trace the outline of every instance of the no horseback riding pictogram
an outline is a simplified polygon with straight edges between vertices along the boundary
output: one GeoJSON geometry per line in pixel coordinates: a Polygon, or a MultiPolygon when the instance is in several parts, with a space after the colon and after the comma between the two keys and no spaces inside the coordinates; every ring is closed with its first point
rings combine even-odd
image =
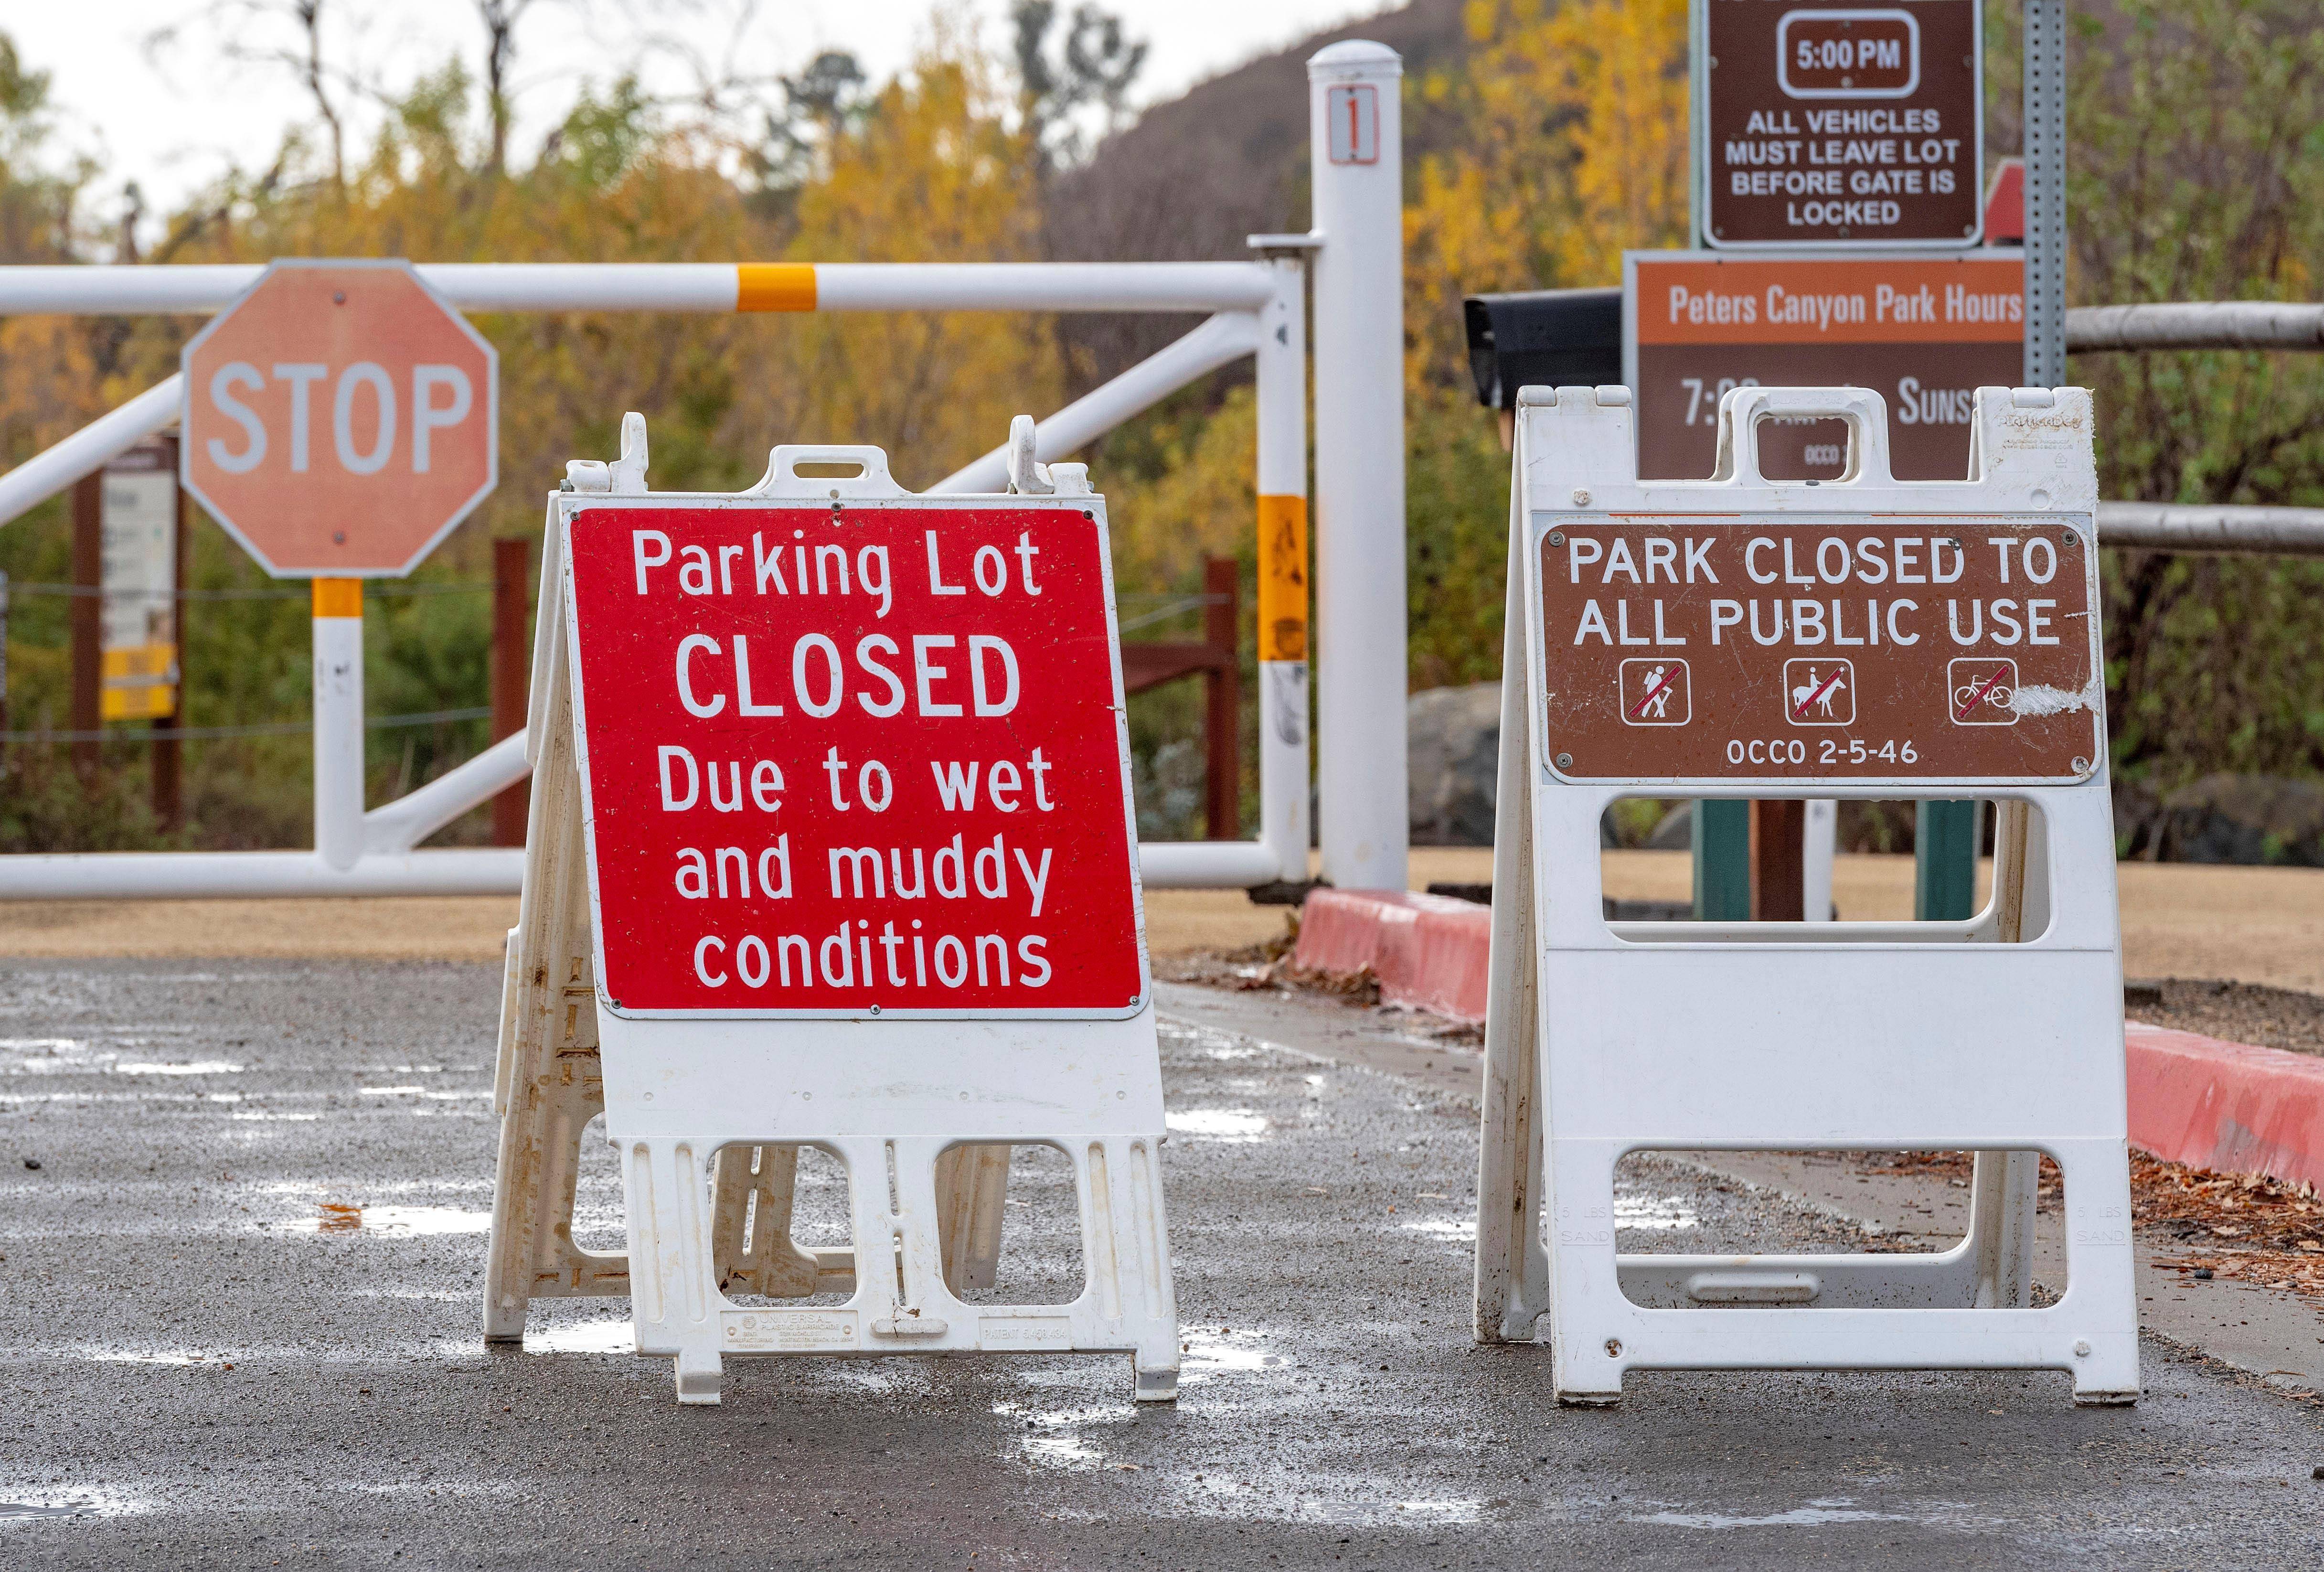
{"type": "Polygon", "coordinates": [[[1854,724],[1856,710],[1854,667],[1849,660],[1793,660],[1785,661],[1784,687],[1787,721],[1799,726],[1847,726],[1854,724]]]}

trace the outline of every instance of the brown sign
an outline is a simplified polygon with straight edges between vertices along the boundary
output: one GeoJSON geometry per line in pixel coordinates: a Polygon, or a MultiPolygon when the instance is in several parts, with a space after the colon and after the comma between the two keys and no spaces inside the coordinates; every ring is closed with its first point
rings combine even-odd
{"type": "Polygon", "coordinates": [[[1563,523],[1545,535],[1540,563],[1544,761],[1566,779],[1677,781],[1824,779],[1924,781],[2080,779],[2099,757],[2102,696],[2094,662],[2095,564],[2076,529],[2053,517],[1973,515],[1808,519],[1751,515],[1594,518],[1563,523]]]}
{"type": "Polygon", "coordinates": [[[1704,240],[1714,247],[1832,244],[1850,246],[1974,243],[1980,230],[1981,39],[1978,0],[1911,0],[1881,7],[1832,4],[1828,0],[1708,0],[1702,119],[1697,143],[1705,182],[1704,240]]]}
{"type": "MultiPolygon", "coordinates": [[[[1893,473],[1900,480],[1959,480],[1966,477],[1975,387],[2016,385],[2023,380],[2023,264],[2017,254],[1977,252],[1937,257],[1746,259],[1687,253],[1635,253],[1626,258],[1628,380],[1637,398],[1639,476],[1645,478],[1706,478],[1715,467],[1719,400],[1736,385],[1869,387],[1886,402],[1893,473]]],[[[1762,471],[1770,479],[1830,479],[1842,473],[1847,428],[1839,420],[1774,422],[1760,438],[1762,471]]]]}

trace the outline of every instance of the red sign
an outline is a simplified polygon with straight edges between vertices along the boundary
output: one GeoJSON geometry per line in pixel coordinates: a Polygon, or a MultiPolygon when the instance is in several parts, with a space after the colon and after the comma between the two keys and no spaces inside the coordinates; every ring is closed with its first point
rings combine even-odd
{"type": "MultiPolygon", "coordinates": [[[[1743,258],[1692,253],[1634,253],[1626,257],[1628,381],[1637,394],[1639,475],[1655,478],[1707,478],[1715,466],[1720,399],[1737,385],[1869,387],[1886,402],[1893,472],[1900,479],[1961,480],[1967,476],[1974,391],[1979,385],[2015,386],[2023,377],[2024,308],[2023,260],[2018,253],[1974,251],[1941,256],[1743,258]]],[[[1761,436],[1761,468],[1771,480],[1831,479],[1843,470],[1846,427],[1838,420],[1775,421],[1761,436]]]]}
{"type": "Polygon", "coordinates": [[[383,577],[406,574],[493,488],[496,478],[496,356],[491,346],[401,262],[276,261],[247,294],[192,339],[183,351],[182,483],[262,565],[277,577],[383,577]]]}
{"type": "Polygon", "coordinates": [[[2070,523],[2030,515],[1806,518],[1668,515],[1565,520],[1542,539],[1543,754],[1565,779],[1950,781],[2082,778],[2100,756],[2102,705],[2093,617],[2097,574],[2085,538],[2070,523]]]}
{"type": "Polygon", "coordinates": [[[622,1014],[1130,1015],[1145,991],[1126,741],[1103,524],[1074,505],[957,507],[835,503],[830,507],[598,505],[576,513],[568,532],[569,592],[604,996],[622,1014]]]}

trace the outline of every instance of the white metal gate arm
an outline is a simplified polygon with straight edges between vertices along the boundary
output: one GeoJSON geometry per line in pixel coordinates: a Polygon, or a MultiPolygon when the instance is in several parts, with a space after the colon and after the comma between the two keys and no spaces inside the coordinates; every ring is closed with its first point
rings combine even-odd
{"type": "Polygon", "coordinates": [[[2096,513],[2101,545],[2200,553],[2246,553],[2324,556],[2324,509],[2279,506],[2100,502],[2096,513]]]}
{"type": "Polygon", "coordinates": [[[526,732],[520,730],[402,798],[364,814],[362,823],[364,856],[410,852],[430,835],[530,774],[526,732]]]}
{"type": "MultiPolygon", "coordinates": [[[[1255,351],[1259,338],[1258,319],[1247,311],[1221,312],[1178,340],[1036,425],[1036,457],[1044,463],[1068,455],[1199,377],[1255,351]]],[[[1008,448],[1005,443],[928,488],[932,494],[989,492],[1004,490],[1008,478],[1008,448]]]]}
{"type": "MultiPolygon", "coordinates": [[[[653,310],[699,312],[922,310],[1121,310],[1208,311],[1258,309],[1268,300],[1272,282],[1267,268],[1252,262],[945,264],[422,264],[415,271],[454,307],[468,311],[653,310]]],[[[24,266],[0,268],[0,315],[49,313],[111,314],[200,312],[222,310],[258,280],[261,265],[24,266]]]]}
{"type": "Polygon", "coordinates": [[[177,421],[180,413],[181,377],[175,375],[0,476],[0,524],[5,524],[80,479],[131,447],[177,421]]]}
{"type": "Polygon", "coordinates": [[[2066,347],[2074,352],[2223,348],[2324,348],[2324,303],[2222,301],[2218,302],[2170,302],[2071,309],[2066,312],[2066,347]]]}
{"type": "Polygon", "coordinates": [[[23,855],[0,857],[0,900],[207,899],[441,895],[514,895],[521,886],[524,854],[521,849],[475,848],[365,855],[346,870],[332,868],[317,851],[189,852],[23,855]]]}

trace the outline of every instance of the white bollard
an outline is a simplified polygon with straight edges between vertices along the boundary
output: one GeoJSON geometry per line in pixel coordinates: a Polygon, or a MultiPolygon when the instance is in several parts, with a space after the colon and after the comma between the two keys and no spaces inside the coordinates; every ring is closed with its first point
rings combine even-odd
{"type": "Polygon", "coordinates": [[[1830,921],[1833,911],[1832,884],[1836,851],[1837,800],[1829,799],[1806,800],[1803,842],[1803,916],[1806,921],[1830,921]]]}
{"type": "Polygon", "coordinates": [[[1353,40],[1327,47],[1310,59],[1313,220],[1323,241],[1316,260],[1314,300],[1317,531],[1316,559],[1319,826],[1323,876],[1340,887],[1403,889],[1407,885],[1406,600],[1403,374],[1399,57],[1384,44],[1353,40]]]}
{"type": "Polygon", "coordinates": [[[312,581],[313,726],[313,788],[315,846],[324,864],[336,870],[350,869],[362,855],[364,837],[363,587],[361,579],[318,578],[312,581]]]}

